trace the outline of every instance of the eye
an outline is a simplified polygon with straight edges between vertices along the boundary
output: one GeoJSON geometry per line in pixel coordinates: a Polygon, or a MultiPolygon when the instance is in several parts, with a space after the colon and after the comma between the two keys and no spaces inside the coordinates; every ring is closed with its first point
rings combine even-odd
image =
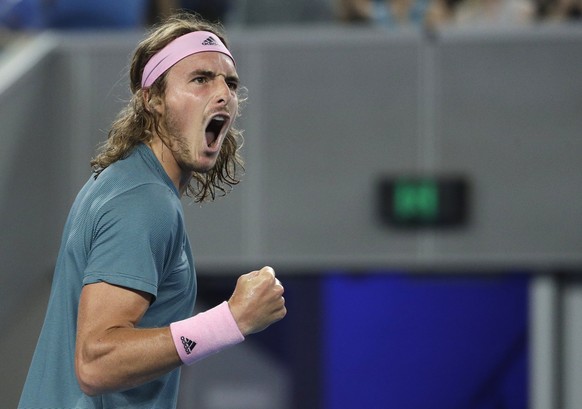
{"type": "Polygon", "coordinates": [[[228,81],[227,84],[230,90],[236,91],[238,88],[238,82],[234,81],[228,81]]]}
{"type": "Polygon", "coordinates": [[[208,81],[207,77],[203,76],[197,76],[192,79],[192,82],[194,82],[198,84],[203,84],[207,82],[208,81]]]}

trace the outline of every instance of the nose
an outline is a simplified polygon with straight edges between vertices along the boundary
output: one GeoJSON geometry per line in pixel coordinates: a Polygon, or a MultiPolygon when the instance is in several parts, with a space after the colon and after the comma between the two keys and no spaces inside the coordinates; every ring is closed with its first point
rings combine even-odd
{"type": "Polygon", "coordinates": [[[222,75],[218,75],[216,78],[216,99],[217,103],[227,105],[232,98],[232,91],[227,82],[226,78],[222,75]]]}

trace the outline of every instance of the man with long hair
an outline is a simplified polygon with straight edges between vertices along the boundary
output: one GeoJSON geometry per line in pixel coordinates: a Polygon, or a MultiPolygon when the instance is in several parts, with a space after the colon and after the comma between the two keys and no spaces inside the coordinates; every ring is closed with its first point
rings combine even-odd
{"type": "Polygon", "coordinates": [[[202,313],[192,316],[196,294],[196,277],[180,199],[185,194],[197,201],[211,200],[239,183],[238,171],[243,164],[239,152],[242,134],[233,125],[239,111],[239,80],[234,59],[228,48],[221,27],[207,22],[191,14],[178,14],[153,27],[136,49],[130,67],[132,99],[114,122],[107,141],[92,162],[93,174],[76,198],[65,226],[46,317],[20,401],[19,408],[172,408],[176,406],[181,365],[188,365],[244,340],[245,336],[262,330],[286,315],[282,286],[270,266],[240,276],[230,299],[202,313]]]}

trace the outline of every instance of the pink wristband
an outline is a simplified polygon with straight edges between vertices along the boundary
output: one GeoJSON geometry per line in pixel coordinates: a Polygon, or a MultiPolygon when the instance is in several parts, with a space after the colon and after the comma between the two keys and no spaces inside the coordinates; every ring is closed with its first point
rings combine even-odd
{"type": "Polygon", "coordinates": [[[238,327],[231,313],[227,302],[226,301],[207,311],[198,314],[190,318],[169,324],[175,346],[182,362],[189,365],[206,357],[241,342],[245,339],[238,327]]]}

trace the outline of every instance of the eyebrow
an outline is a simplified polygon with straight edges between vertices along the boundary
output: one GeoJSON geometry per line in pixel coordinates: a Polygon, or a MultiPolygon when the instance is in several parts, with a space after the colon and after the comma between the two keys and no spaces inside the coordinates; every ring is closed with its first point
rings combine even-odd
{"type": "Polygon", "coordinates": [[[191,76],[200,75],[206,76],[212,78],[222,75],[225,79],[227,81],[239,83],[240,79],[237,75],[232,75],[216,74],[214,71],[205,69],[194,69],[190,74],[191,76]]]}

